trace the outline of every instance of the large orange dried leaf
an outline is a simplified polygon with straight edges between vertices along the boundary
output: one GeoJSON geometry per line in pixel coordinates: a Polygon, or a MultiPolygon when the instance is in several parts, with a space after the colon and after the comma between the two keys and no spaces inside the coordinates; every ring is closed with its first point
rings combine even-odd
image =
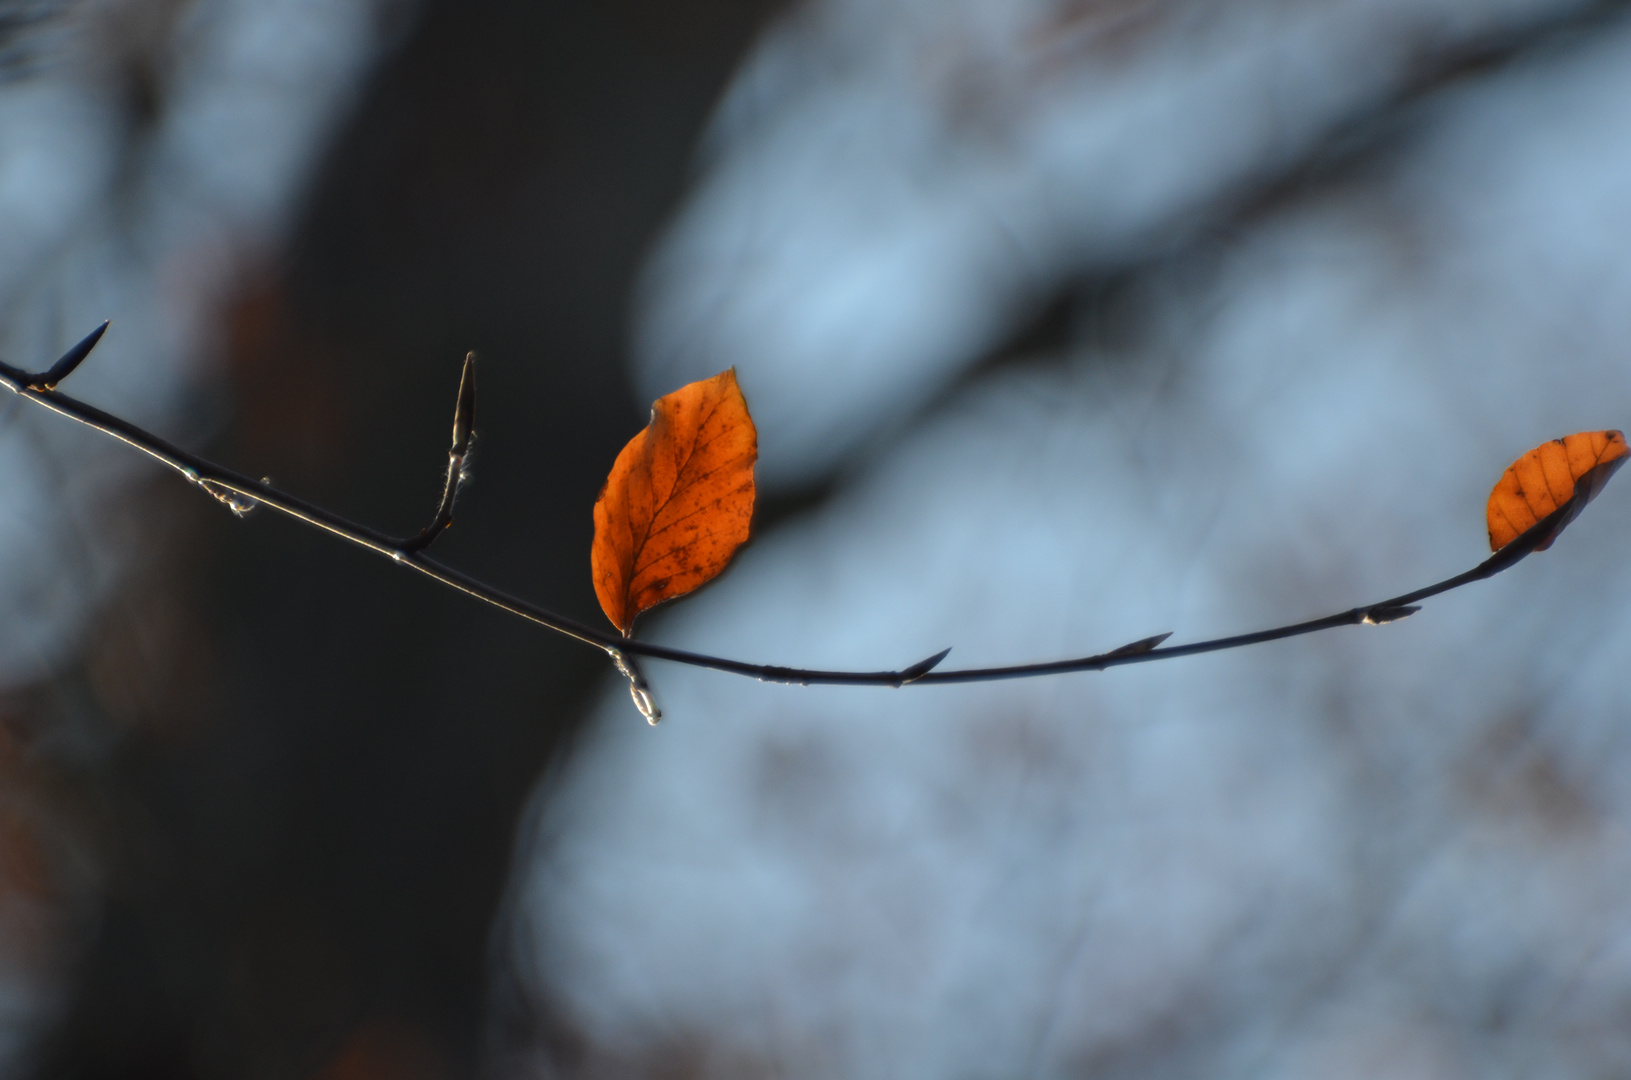
{"type": "Polygon", "coordinates": [[[594,507],[595,536],[592,548],[592,575],[597,596],[608,618],[627,637],[638,614],[661,602],[687,593],[717,576],[748,536],[755,495],[753,472],[757,451],[756,431],[732,369],[667,394],[653,404],[651,423],[620,452],[594,507]]]}
{"type": "Polygon", "coordinates": [[[1564,511],[1536,550],[1545,550],[1568,523],[1598,493],[1631,452],[1622,433],[1618,429],[1574,434],[1545,443],[1520,457],[1504,473],[1490,495],[1487,517],[1491,548],[1497,551],[1552,514],[1564,511]]]}

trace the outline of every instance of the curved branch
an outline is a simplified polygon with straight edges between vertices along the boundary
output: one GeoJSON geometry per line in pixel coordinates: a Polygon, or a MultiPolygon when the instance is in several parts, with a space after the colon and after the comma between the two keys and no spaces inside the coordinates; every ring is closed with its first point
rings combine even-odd
{"type": "Polygon", "coordinates": [[[1414,614],[1420,601],[1503,571],[1540,547],[1553,533],[1558,523],[1577,511],[1582,492],[1477,567],[1443,581],[1384,601],[1319,618],[1251,633],[1160,648],[1168,633],[1145,638],[1103,653],[1060,661],[948,671],[935,670],[950,648],[902,669],[867,671],[807,669],[753,663],[650,644],[604,632],[510,594],[424,555],[423,551],[450,522],[474,436],[474,353],[466,356],[457,403],[447,480],[435,520],[415,538],[400,539],[360,524],[193,454],[131,423],[54,389],[95,347],[106,327],[106,322],[43,373],[34,375],[0,362],[0,383],[21,397],[124,442],[175,470],[239,513],[254,505],[263,505],[378,554],[485,603],[604,651],[630,682],[631,694],[646,719],[655,724],[661,714],[634,657],[659,660],[731,673],[775,683],[891,686],[981,682],[1091,671],[1231,649],[1349,625],[1382,625],[1414,614]]]}

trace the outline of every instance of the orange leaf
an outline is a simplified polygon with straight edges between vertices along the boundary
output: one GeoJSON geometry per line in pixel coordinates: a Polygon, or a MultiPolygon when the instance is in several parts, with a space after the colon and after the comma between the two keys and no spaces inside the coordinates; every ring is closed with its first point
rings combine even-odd
{"type": "Polygon", "coordinates": [[[1622,433],[1618,429],[1574,434],[1545,443],[1520,457],[1504,473],[1490,495],[1487,517],[1491,548],[1497,551],[1551,515],[1557,514],[1556,523],[1535,550],[1545,550],[1561,531],[1599,491],[1631,452],[1622,433]]]}
{"type": "Polygon", "coordinates": [[[753,469],[757,453],[757,434],[732,368],[712,378],[692,383],[655,401],[649,426],[632,438],[619,455],[594,507],[595,534],[591,555],[593,584],[604,612],[626,637],[640,613],[666,600],[688,593],[718,575],[748,536],[755,495],[753,469]]]}

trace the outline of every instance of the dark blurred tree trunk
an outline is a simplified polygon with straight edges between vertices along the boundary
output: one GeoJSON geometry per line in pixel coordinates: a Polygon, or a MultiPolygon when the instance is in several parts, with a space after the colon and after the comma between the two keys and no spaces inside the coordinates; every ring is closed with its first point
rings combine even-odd
{"type": "MultiPolygon", "coordinates": [[[[605,670],[597,654],[472,604],[361,554],[266,516],[241,524],[177,487],[183,525],[170,557],[109,616],[87,666],[58,689],[127,725],[114,754],[83,777],[101,804],[111,876],[103,921],[78,974],[68,1014],[38,1074],[51,1077],[469,1076],[478,1070],[489,931],[522,798],[570,733],[582,698],[605,670]],[[168,649],[139,625],[161,602],[182,607],[168,649]],[[136,669],[137,680],[97,676],[136,669]]],[[[285,265],[271,268],[228,311],[235,421],[216,451],[229,462],[387,529],[414,531],[435,505],[460,357],[473,347],[483,354],[478,477],[439,553],[479,574],[585,619],[598,618],[587,573],[592,498],[619,445],[645,421],[623,378],[626,300],[642,254],[684,187],[690,150],[730,71],[773,5],[767,0],[613,0],[596,4],[447,0],[429,6],[332,148],[285,265]]]]}

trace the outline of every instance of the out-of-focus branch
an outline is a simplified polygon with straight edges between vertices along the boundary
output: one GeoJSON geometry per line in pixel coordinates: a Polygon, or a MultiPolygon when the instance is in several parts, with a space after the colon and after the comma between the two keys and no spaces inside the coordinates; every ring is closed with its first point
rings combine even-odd
{"type": "Polygon", "coordinates": [[[371,551],[504,611],[603,650],[630,682],[631,694],[643,716],[655,724],[661,715],[635,657],[668,661],[780,683],[892,686],[992,681],[1089,671],[1231,649],[1348,625],[1381,625],[1413,615],[1421,601],[1505,570],[1538,548],[1573,511],[1582,492],[1478,566],[1444,581],[1383,601],[1315,619],[1251,633],[1161,648],[1169,634],[1154,635],[1105,652],[1077,658],[1031,664],[949,671],[935,670],[950,648],[899,670],[861,671],[823,670],[756,664],[645,643],[604,632],[510,594],[422,554],[424,550],[452,521],[452,512],[463,483],[475,432],[475,354],[465,359],[455,411],[447,477],[435,520],[416,536],[403,540],[364,526],[191,453],[124,420],[54,389],[88,356],[108,327],[105,322],[45,371],[34,375],[0,362],[0,383],[25,399],[127,443],[173,469],[240,514],[256,505],[268,507],[371,551]]]}

